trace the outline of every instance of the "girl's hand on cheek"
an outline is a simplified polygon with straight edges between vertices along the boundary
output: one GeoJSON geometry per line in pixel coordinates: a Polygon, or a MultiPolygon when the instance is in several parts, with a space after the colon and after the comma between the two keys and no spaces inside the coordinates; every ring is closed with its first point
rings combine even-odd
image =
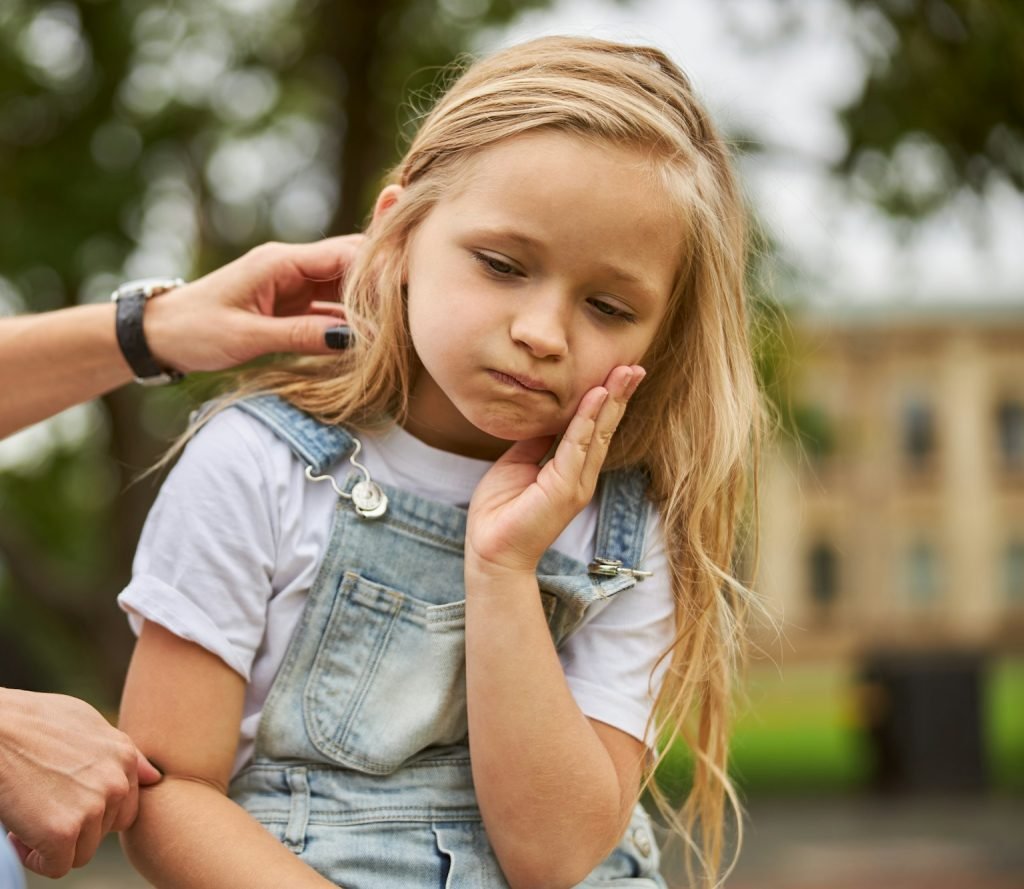
{"type": "Polygon", "coordinates": [[[591,500],[612,438],[630,399],[646,372],[639,366],[618,366],[611,371],[604,386],[587,391],[551,459],[542,467],[538,465],[556,440],[551,436],[517,442],[497,461],[477,486],[469,507],[466,540],[466,570],[484,574],[535,573],[538,561],[570,522],[591,500]]]}

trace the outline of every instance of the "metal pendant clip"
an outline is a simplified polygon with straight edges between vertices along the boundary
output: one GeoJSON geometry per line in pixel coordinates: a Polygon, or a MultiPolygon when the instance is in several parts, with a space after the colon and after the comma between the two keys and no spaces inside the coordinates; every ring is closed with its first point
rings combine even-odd
{"type": "Polygon", "coordinates": [[[349,458],[350,464],[361,472],[364,478],[353,487],[351,494],[344,491],[338,486],[333,476],[324,474],[315,476],[313,466],[306,467],[305,475],[308,480],[316,482],[328,481],[337,495],[341,498],[352,501],[355,512],[363,518],[375,519],[385,514],[388,506],[388,498],[379,485],[371,479],[369,472],[356,458],[361,449],[361,444],[358,439],[353,439],[354,449],[349,458]]]}
{"type": "Polygon", "coordinates": [[[597,557],[588,565],[588,573],[601,576],[613,576],[624,575],[631,576],[640,581],[653,576],[653,572],[625,567],[621,560],[610,559],[602,557],[597,557]]]}

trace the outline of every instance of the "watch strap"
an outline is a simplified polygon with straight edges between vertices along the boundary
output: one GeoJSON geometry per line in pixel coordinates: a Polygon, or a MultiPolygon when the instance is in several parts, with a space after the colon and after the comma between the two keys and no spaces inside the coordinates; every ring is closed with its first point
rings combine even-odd
{"type": "Polygon", "coordinates": [[[116,301],[116,332],[117,340],[123,355],[132,370],[138,383],[152,385],[159,385],[180,380],[184,375],[177,371],[162,368],[156,361],[151,352],[145,337],[143,326],[143,317],[148,295],[143,290],[118,295],[116,301]]]}

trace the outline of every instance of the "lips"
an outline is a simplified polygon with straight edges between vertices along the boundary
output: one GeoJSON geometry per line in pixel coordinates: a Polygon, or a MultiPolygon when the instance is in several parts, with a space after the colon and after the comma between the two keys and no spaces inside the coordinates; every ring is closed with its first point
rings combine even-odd
{"type": "Polygon", "coordinates": [[[507,373],[494,370],[490,370],[489,374],[500,382],[522,389],[539,392],[545,392],[553,394],[544,382],[524,375],[507,373]]]}

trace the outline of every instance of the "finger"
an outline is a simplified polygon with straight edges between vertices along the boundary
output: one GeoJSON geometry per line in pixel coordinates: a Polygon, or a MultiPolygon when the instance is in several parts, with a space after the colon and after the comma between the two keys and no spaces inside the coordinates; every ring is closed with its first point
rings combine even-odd
{"type": "Polygon", "coordinates": [[[597,418],[610,393],[605,387],[595,387],[585,395],[564,434],[549,465],[566,486],[575,491],[580,487],[583,471],[595,432],[597,418]]]}
{"type": "Polygon", "coordinates": [[[296,268],[307,278],[322,281],[336,279],[342,277],[356,257],[359,249],[364,240],[364,236],[358,234],[333,237],[312,243],[293,246],[294,253],[292,258],[296,268]]]}
{"type": "Polygon", "coordinates": [[[161,772],[140,752],[136,751],[137,755],[137,784],[147,786],[159,782],[163,776],[161,772]]]}
{"type": "Polygon", "coordinates": [[[104,834],[110,831],[120,832],[129,829],[137,818],[139,803],[139,785],[137,779],[132,781],[127,795],[118,805],[109,807],[111,816],[103,829],[104,834]]]}
{"type": "Polygon", "coordinates": [[[84,866],[93,858],[101,840],[106,832],[103,821],[107,819],[90,818],[82,827],[75,846],[72,867],[77,868],[84,866]]]}
{"type": "Polygon", "coordinates": [[[140,777],[144,772],[147,778],[152,777],[152,773],[156,771],[136,748],[134,752],[134,760],[124,773],[127,781],[127,791],[122,799],[118,801],[108,798],[108,804],[103,826],[103,835],[112,830],[118,832],[128,829],[134,822],[137,815],[138,807],[140,777]]]}
{"type": "Polygon", "coordinates": [[[342,304],[336,301],[331,301],[315,300],[310,303],[308,309],[309,313],[314,314],[330,315],[343,320],[347,317],[346,309],[342,304]]]}
{"type": "Polygon", "coordinates": [[[595,428],[591,446],[588,450],[582,472],[583,484],[596,486],[598,476],[604,464],[614,434],[625,413],[629,401],[647,372],[641,366],[631,366],[627,368],[617,368],[609,375],[608,386],[610,394],[603,404],[595,422],[595,428]]]}
{"type": "Polygon", "coordinates": [[[273,352],[294,352],[306,354],[329,354],[334,351],[325,342],[325,331],[338,325],[337,316],[326,315],[307,315],[285,318],[252,317],[250,340],[254,346],[254,354],[263,354],[273,352]]]}
{"type": "Polygon", "coordinates": [[[29,847],[13,834],[8,834],[21,861],[25,868],[42,876],[58,878],[67,874],[71,868],[74,856],[74,843],[70,841],[58,843],[54,848],[44,852],[29,847]]]}
{"type": "Polygon", "coordinates": [[[22,842],[23,841],[12,832],[8,832],[7,837],[23,865],[32,850],[22,842]]]}

